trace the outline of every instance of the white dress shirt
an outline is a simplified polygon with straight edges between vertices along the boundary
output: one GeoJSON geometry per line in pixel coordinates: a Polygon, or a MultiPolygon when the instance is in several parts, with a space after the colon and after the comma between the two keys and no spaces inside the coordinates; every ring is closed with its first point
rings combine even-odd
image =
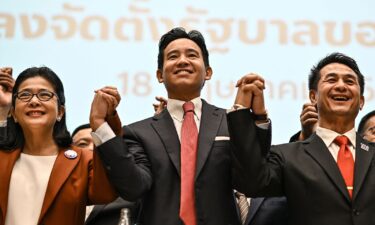
{"type": "Polygon", "coordinates": [[[340,146],[334,143],[335,137],[344,135],[349,138],[350,143],[349,144],[349,148],[353,156],[354,162],[355,160],[355,154],[356,134],[354,126],[351,130],[343,134],[340,134],[334,131],[324,128],[318,126],[316,130],[316,133],[323,141],[336,162],[337,162],[337,158],[340,147],[340,146]]]}
{"type": "MultiPolygon", "coordinates": [[[[173,99],[168,99],[167,109],[169,112],[173,120],[179,139],[181,139],[181,129],[183,121],[184,114],[183,107],[182,107],[185,102],[186,101],[182,101],[173,99]]],[[[194,104],[194,115],[195,122],[199,133],[199,131],[201,114],[202,110],[202,102],[200,97],[195,98],[190,101],[194,104]]]]}

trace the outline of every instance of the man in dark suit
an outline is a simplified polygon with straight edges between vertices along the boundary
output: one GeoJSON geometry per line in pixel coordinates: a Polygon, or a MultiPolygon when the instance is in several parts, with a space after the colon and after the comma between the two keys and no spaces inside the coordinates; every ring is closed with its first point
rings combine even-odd
{"type": "MultiPolygon", "coordinates": [[[[206,80],[210,79],[213,71],[209,65],[208,52],[202,35],[197,31],[186,32],[180,28],[176,28],[163,35],[159,43],[159,48],[157,78],[159,82],[164,84],[168,94],[168,101],[167,108],[160,113],[150,118],[125,126],[123,130],[124,139],[108,134],[108,127],[103,119],[106,113],[105,107],[112,107],[109,91],[98,91],[94,98],[90,118],[94,139],[99,154],[108,170],[109,176],[120,195],[125,199],[134,200],[142,198],[143,202],[139,220],[139,224],[172,225],[184,224],[189,225],[201,224],[214,225],[240,225],[233,195],[233,189],[241,190],[245,187],[243,181],[242,167],[232,155],[232,146],[229,141],[225,110],[209,104],[200,97],[201,90],[206,80]],[[103,99],[107,100],[108,104],[103,106],[103,99]],[[192,152],[193,158],[188,157],[192,152]],[[190,151],[185,150],[190,147],[190,151]]],[[[265,140],[270,137],[257,135],[260,129],[254,125],[251,129],[253,134],[251,140],[253,148],[261,148],[258,138],[265,140]]]]}
{"type": "MultiPolygon", "coordinates": [[[[333,53],[320,61],[311,71],[309,78],[310,91],[309,96],[312,103],[316,103],[319,117],[316,132],[304,141],[280,145],[272,147],[270,152],[266,154],[258,149],[253,150],[247,138],[253,134],[248,128],[252,120],[247,110],[240,110],[228,114],[228,126],[232,143],[235,145],[235,155],[242,155],[239,159],[247,162],[246,174],[248,181],[247,194],[251,196],[273,196],[286,195],[289,208],[289,223],[293,225],[313,225],[317,224],[324,225],[338,224],[345,225],[353,225],[375,224],[375,218],[373,213],[375,209],[375,190],[374,147],[355,132],[355,119],[359,111],[364,106],[364,78],[354,60],[348,56],[338,53],[333,53]]],[[[255,110],[265,110],[263,94],[264,80],[258,75],[251,74],[241,78],[238,83],[239,90],[236,104],[255,110]]],[[[271,132],[266,128],[263,132],[271,132]]]]}
{"type": "MultiPolygon", "coordinates": [[[[286,225],[288,218],[287,205],[286,198],[284,197],[263,198],[263,197],[249,199],[241,193],[236,191],[234,193],[236,198],[238,215],[243,225],[286,225]],[[246,201],[245,205],[245,213],[241,210],[241,206],[242,202],[241,197],[246,201]]],[[[155,99],[159,102],[152,104],[155,111],[155,115],[159,114],[166,108],[167,104],[167,99],[160,96],[156,96],[155,99]]]]}

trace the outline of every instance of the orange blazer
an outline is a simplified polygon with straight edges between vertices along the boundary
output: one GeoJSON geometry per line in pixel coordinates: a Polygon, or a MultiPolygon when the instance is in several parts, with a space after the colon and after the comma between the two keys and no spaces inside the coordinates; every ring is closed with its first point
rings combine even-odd
{"type": "MultiPolygon", "coordinates": [[[[84,224],[85,212],[86,205],[93,204],[103,204],[108,203],[116,199],[117,195],[109,182],[104,168],[99,158],[93,152],[75,147],[70,147],[78,153],[77,158],[71,159],[65,157],[64,152],[68,149],[61,149],[54,164],[49,180],[41,211],[37,225],[77,225],[84,224]]],[[[4,225],[7,208],[9,187],[12,170],[16,161],[19,157],[21,152],[19,148],[10,152],[0,151],[0,225],[4,225]]]]}

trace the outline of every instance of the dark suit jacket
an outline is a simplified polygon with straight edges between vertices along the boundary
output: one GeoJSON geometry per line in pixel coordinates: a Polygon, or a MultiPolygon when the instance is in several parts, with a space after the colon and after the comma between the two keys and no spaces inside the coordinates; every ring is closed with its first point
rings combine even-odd
{"type": "Polygon", "coordinates": [[[277,197],[265,198],[259,197],[261,198],[255,198],[251,199],[251,202],[245,225],[287,225],[288,215],[287,202],[285,197],[277,197]]]}
{"type": "Polygon", "coordinates": [[[298,131],[298,132],[291,136],[289,142],[289,143],[294,142],[300,141],[299,140],[299,138],[301,131],[298,131]]]}
{"type": "Polygon", "coordinates": [[[92,211],[85,222],[85,225],[117,225],[119,221],[122,207],[123,208],[129,208],[131,212],[131,215],[132,221],[136,221],[135,220],[137,216],[137,203],[124,200],[121,198],[117,198],[116,200],[108,204],[104,205],[95,205],[92,211]]]}
{"type": "MultiPolygon", "coordinates": [[[[98,151],[109,172],[109,176],[117,190],[124,199],[132,200],[143,197],[143,203],[139,224],[172,225],[181,225],[182,222],[179,217],[180,195],[180,142],[172,119],[168,111],[164,110],[160,114],[124,127],[124,137],[125,143],[117,137],[106,142],[98,147],[98,151]]],[[[217,136],[228,137],[226,117],[226,111],[209,104],[202,100],[202,113],[198,141],[198,152],[195,184],[196,206],[198,224],[213,225],[240,225],[236,209],[236,203],[233,197],[233,189],[242,190],[242,168],[232,156],[232,147],[229,140],[214,140],[217,136]]],[[[259,148],[258,142],[257,129],[255,125],[250,128],[254,135],[250,140],[253,144],[253,148],[259,148]]]]}
{"type": "MultiPolygon", "coordinates": [[[[49,225],[68,225],[83,224],[85,215],[86,204],[101,204],[113,201],[117,197],[107,178],[106,173],[98,157],[90,151],[72,147],[77,152],[78,156],[73,159],[69,159],[64,156],[65,149],[61,149],[56,159],[50,176],[39,219],[38,224],[49,225]]],[[[11,174],[15,163],[21,152],[19,148],[12,151],[4,151],[0,150],[0,225],[4,225],[7,209],[8,197],[11,174]]]]}
{"type": "Polygon", "coordinates": [[[289,213],[289,223],[293,225],[317,225],[330,225],[334,224],[347,225],[360,225],[375,224],[375,173],[374,146],[357,135],[355,162],[354,183],[353,199],[351,200],[347,191],[345,183],[335,161],[321,138],[314,134],[305,141],[273,146],[269,154],[265,154],[259,151],[254,151],[246,139],[253,134],[247,127],[251,121],[249,113],[243,110],[228,114],[228,127],[230,132],[231,140],[239,151],[249,153],[245,159],[248,163],[246,167],[248,180],[253,182],[248,182],[247,192],[248,196],[272,196],[285,195],[288,201],[289,213]]]}

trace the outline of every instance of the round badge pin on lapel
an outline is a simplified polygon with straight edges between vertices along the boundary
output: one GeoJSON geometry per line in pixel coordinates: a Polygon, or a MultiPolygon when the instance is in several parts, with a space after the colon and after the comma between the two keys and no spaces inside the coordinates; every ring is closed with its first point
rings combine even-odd
{"type": "Polygon", "coordinates": [[[65,157],[69,159],[75,159],[77,156],[78,155],[76,151],[72,150],[66,150],[64,153],[65,157]]]}

